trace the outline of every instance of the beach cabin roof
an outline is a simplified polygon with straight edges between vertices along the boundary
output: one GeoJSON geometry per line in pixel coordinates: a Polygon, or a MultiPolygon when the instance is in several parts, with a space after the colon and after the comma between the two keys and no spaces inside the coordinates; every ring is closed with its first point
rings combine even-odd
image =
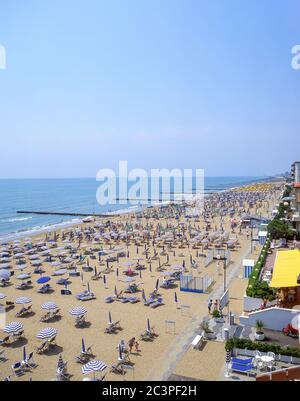
{"type": "Polygon", "coordinates": [[[259,231],[258,235],[259,237],[263,237],[267,236],[268,232],[267,234],[267,231],[259,231]]]}
{"type": "Polygon", "coordinates": [[[279,251],[277,252],[274,266],[272,279],[269,286],[274,288],[278,288],[295,287],[300,285],[297,280],[300,273],[300,252],[297,248],[296,250],[284,251],[279,251]]]}
{"type": "Polygon", "coordinates": [[[244,259],[243,262],[243,266],[254,267],[255,261],[252,259],[244,259]]]}

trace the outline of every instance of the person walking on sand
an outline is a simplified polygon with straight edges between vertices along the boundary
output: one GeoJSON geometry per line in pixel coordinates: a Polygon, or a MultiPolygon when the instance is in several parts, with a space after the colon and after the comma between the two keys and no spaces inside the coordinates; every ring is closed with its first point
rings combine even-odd
{"type": "Polygon", "coordinates": [[[134,336],[133,338],[130,339],[128,343],[129,351],[130,354],[131,352],[133,347],[134,347],[136,341],[134,336]]]}
{"type": "Polygon", "coordinates": [[[213,302],[213,301],[211,298],[208,303],[208,311],[210,315],[211,313],[211,309],[213,302]]]}

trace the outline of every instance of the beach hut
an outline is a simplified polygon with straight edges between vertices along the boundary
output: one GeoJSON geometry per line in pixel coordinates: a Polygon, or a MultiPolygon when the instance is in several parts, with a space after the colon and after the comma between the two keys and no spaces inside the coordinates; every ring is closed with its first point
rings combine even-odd
{"type": "Polygon", "coordinates": [[[262,247],[264,245],[267,239],[267,231],[259,231],[258,237],[259,239],[259,243],[262,247]]]}
{"type": "Polygon", "coordinates": [[[244,278],[248,279],[252,272],[254,267],[254,263],[255,261],[251,259],[244,259],[242,265],[243,263],[243,278],[244,278]]]}

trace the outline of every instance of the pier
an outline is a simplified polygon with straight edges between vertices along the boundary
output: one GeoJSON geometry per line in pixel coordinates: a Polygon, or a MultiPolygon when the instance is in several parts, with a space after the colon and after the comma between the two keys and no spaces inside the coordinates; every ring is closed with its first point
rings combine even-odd
{"type": "Polygon", "coordinates": [[[106,214],[97,214],[93,213],[89,214],[84,213],[66,212],[61,212],[41,211],[25,211],[21,210],[16,212],[19,214],[27,214],[46,215],[62,216],[81,217],[98,217],[102,218],[115,217],[120,216],[117,214],[112,214],[114,215],[106,214]]]}

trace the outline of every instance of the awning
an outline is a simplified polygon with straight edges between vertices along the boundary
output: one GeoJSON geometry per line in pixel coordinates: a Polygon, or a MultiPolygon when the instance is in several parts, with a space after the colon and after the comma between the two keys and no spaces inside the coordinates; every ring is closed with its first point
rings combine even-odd
{"type": "Polygon", "coordinates": [[[276,258],[274,266],[272,279],[269,286],[275,288],[280,288],[295,287],[300,285],[296,282],[300,273],[300,252],[297,248],[297,250],[283,251],[277,251],[276,258]]]}

